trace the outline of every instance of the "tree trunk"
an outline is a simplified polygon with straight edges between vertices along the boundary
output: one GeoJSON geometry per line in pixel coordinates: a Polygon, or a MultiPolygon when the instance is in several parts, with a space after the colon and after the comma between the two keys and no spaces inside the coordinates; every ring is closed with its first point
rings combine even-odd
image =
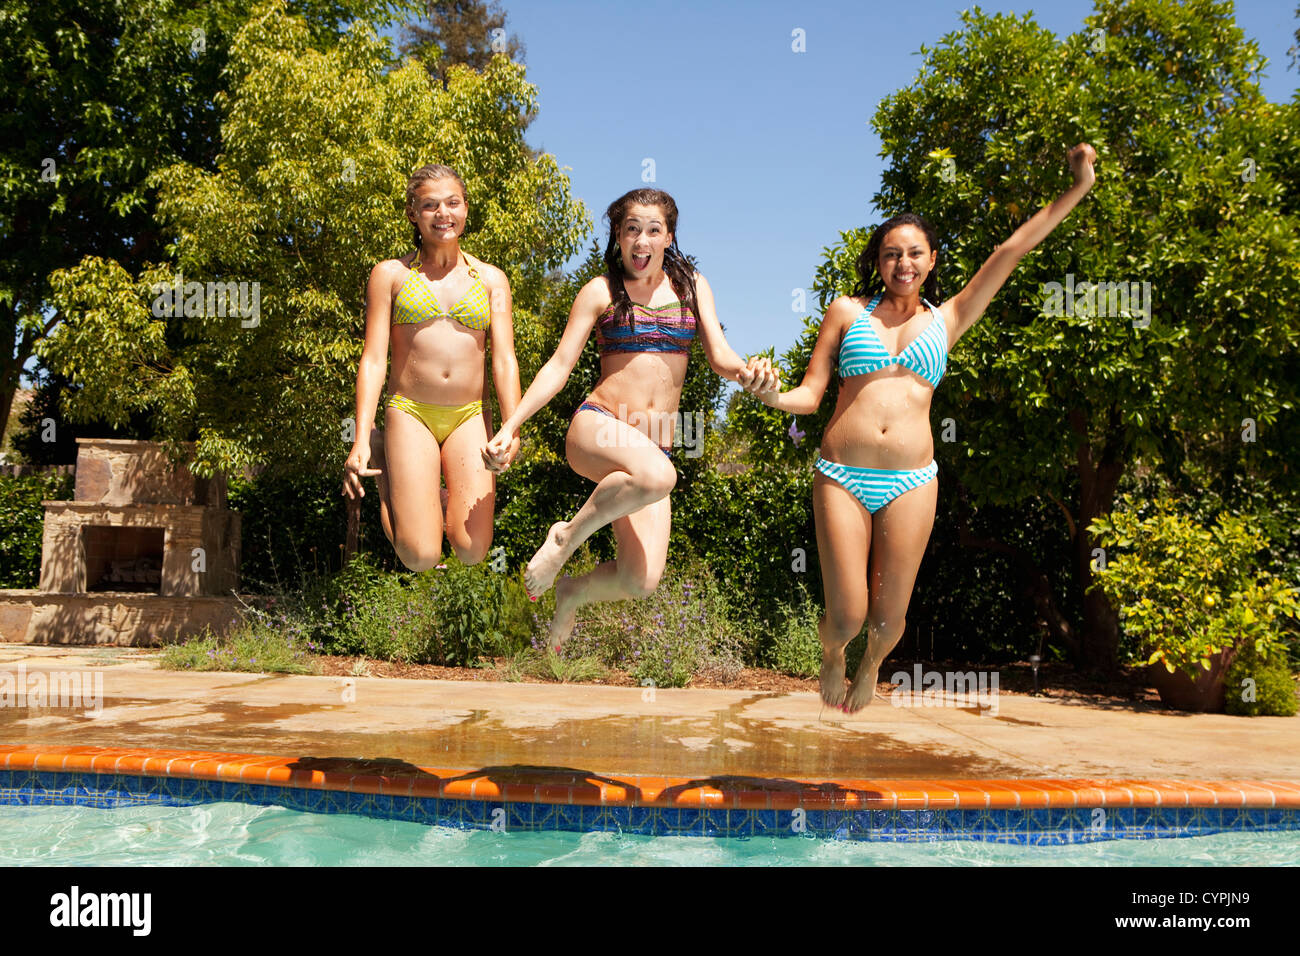
{"type": "Polygon", "coordinates": [[[1079,633],[1065,614],[1060,609],[1049,578],[1026,551],[996,539],[978,537],[971,533],[969,523],[969,508],[964,487],[959,489],[959,505],[958,538],[960,546],[978,548],[1005,554],[1012,558],[1020,574],[1023,592],[1030,600],[1040,618],[1047,624],[1053,643],[1063,646],[1072,657],[1078,659],[1081,650],[1079,633]]]}
{"type": "MultiPolygon", "coordinates": [[[[1119,669],[1119,614],[1101,591],[1087,591],[1093,582],[1094,539],[1086,528],[1095,518],[1112,511],[1117,485],[1123,473],[1123,465],[1110,454],[1109,449],[1095,462],[1084,413],[1077,409],[1070,412],[1070,424],[1077,437],[1077,468],[1080,480],[1080,496],[1074,554],[1075,572],[1083,593],[1083,619],[1076,661],[1076,666],[1110,675],[1119,669]]],[[[1118,412],[1112,409],[1111,424],[1117,426],[1118,412]]]]}
{"type": "Polygon", "coordinates": [[[17,354],[13,355],[7,352],[0,356],[0,448],[8,438],[7,428],[22,367],[30,355],[30,348],[24,348],[26,341],[18,342],[16,334],[17,313],[10,304],[0,302],[0,336],[4,336],[6,341],[14,344],[17,354]]]}

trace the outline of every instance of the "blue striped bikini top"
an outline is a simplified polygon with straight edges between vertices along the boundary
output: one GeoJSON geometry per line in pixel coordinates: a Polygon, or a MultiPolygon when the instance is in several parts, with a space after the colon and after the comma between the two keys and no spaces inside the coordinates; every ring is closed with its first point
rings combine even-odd
{"type": "Polygon", "coordinates": [[[946,371],[948,344],[946,326],[941,314],[935,306],[922,298],[933,314],[932,320],[920,334],[897,356],[890,354],[882,344],[869,319],[884,295],[878,293],[844,334],[839,354],[839,371],[841,379],[854,376],[869,374],[894,364],[900,365],[912,371],[936,388],[946,371]]]}

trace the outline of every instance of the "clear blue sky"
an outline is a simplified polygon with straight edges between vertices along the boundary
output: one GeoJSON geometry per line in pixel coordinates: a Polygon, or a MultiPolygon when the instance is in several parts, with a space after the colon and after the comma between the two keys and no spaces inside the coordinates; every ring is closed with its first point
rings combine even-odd
{"type": "MultiPolygon", "coordinates": [[[[871,205],[884,165],[869,121],[882,97],[912,82],[920,66],[919,49],[960,28],[963,3],[784,2],[658,2],[647,5],[591,0],[502,0],[509,30],[524,42],[528,78],[539,90],[539,116],[529,129],[528,140],[569,168],[574,193],[587,204],[597,225],[607,205],[626,190],[641,186],[642,160],[655,159],[658,186],[673,194],[680,208],[679,241],[711,283],[730,342],[742,355],[774,345],[779,353],[792,344],[802,325],[791,309],[791,289],[809,288],[823,250],[844,230],[879,220],[871,205]],[[806,53],[791,52],[791,31],[797,27],[806,33],[806,53]]],[[[1248,0],[1237,5],[1237,23],[1269,60],[1262,88],[1272,101],[1289,101],[1300,77],[1286,55],[1297,26],[1294,0],[1248,0]]],[[[995,1],[980,5],[985,14],[1034,12],[1037,22],[1061,37],[1079,30],[1094,7],[1083,0],[1056,0],[1044,5],[995,1]]]]}

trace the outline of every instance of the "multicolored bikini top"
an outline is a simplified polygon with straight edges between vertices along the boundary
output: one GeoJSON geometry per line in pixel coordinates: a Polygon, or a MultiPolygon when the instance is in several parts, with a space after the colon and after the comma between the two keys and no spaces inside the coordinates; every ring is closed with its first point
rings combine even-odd
{"type": "Polygon", "coordinates": [[[613,320],[615,306],[613,301],[599,316],[596,328],[596,337],[599,353],[602,357],[612,352],[660,352],[688,354],[696,332],[696,316],[680,301],[676,301],[657,307],[650,307],[631,302],[630,323],[617,325],[613,320]]]}
{"type": "Polygon", "coordinates": [[[894,364],[900,365],[914,372],[936,388],[946,371],[948,344],[946,326],[941,313],[935,306],[923,299],[924,304],[930,308],[933,318],[923,331],[896,357],[886,350],[869,319],[884,295],[878,293],[848,329],[843,337],[839,354],[839,371],[841,379],[871,373],[894,364]]]}
{"type": "MultiPolygon", "coordinates": [[[[392,324],[418,324],[437,318],[448,317],[473,330],[487,330],[491,317],[488,293],[475,268],[470,267],[469,274],[475,281],[450,310],[443,310],[430,283],[420,270],[420,254],[417,249],[417,256],[393,304],[392,324]]],[[[469,266],[468,260],[462,251],[461,256],[469,266]]]]}

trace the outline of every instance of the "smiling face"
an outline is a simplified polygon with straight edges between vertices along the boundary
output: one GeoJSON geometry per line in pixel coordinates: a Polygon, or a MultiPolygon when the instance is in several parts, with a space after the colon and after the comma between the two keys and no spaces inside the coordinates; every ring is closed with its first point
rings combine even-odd
{"type": "Polygon", "coordinates": [[[434,242],[455,239],[464,232],[468,210],[466,198],[458,181],[450,176],[423,182],[415,191],[415,202],[407,210],[407,216],[419,229],[424,240],[434,242]]]}
{"type": "Polygon", "coordinates": [[[664,251],[673,241],[672,233],[668,231],[667,217],[660,206],[633,204],[628,209],[619,228],[618,239],[623,265],[627,274],[635,278],[644,278],[663,268],[664,251]]]}
{"type": "Polygon", "coordinates": [[[915,225],[906,224],[895,227],[888,232],[881,243],[877,265],[879,273],[889,291],[897,295],[917,294],[922,289],[926,277],[935,267],[937,251],[931,248],[924,231],[915,225]]]}

